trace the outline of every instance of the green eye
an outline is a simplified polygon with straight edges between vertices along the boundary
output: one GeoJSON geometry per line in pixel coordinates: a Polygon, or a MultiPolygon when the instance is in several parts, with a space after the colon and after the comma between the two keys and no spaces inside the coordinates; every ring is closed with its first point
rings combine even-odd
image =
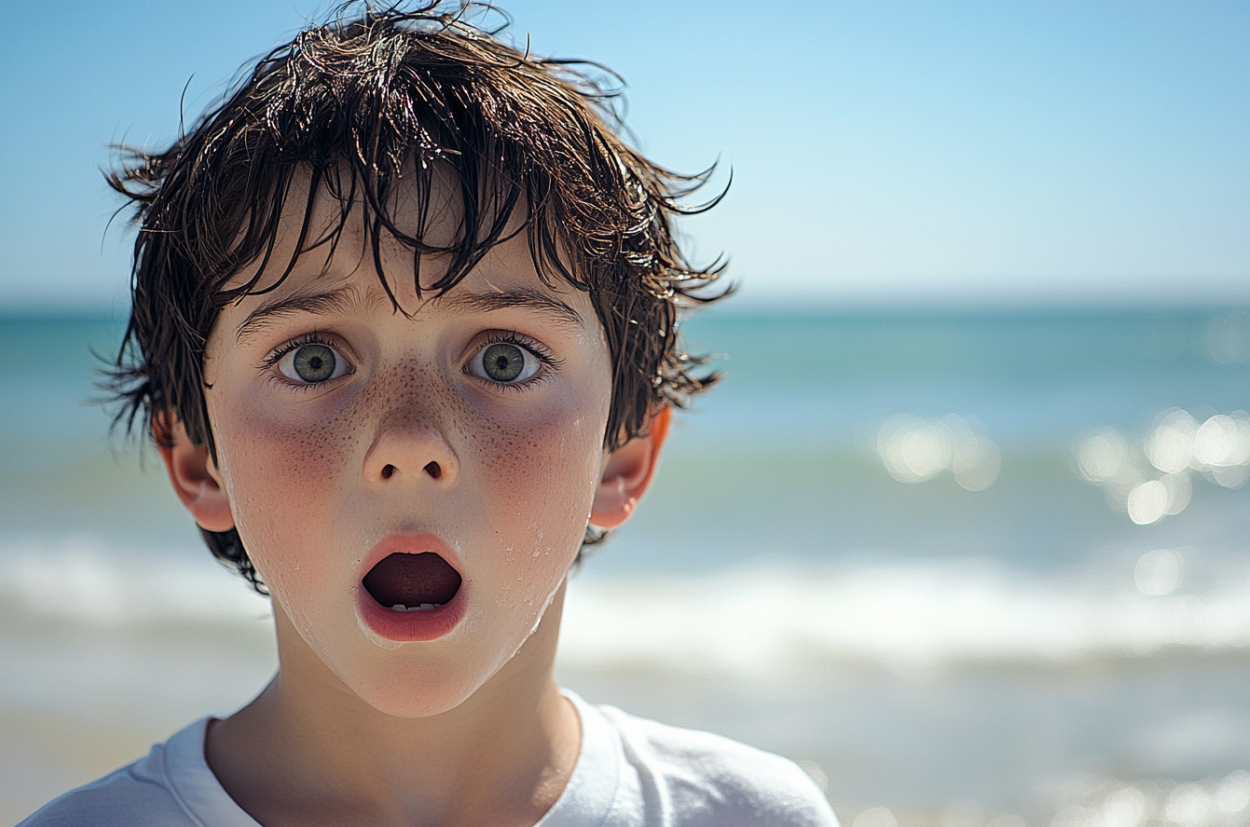
{"type": "Polygon", "coordinates": [[[296,350],[293,361],[293,366],[300,379],[306,382],[322,382],[328,380],[334,373],[337,361],[334,352],[326,346],[313,344],[301,347],[296,350]]]}
{"type": "Polygon", "coordinates": [[[502,384],[515,384],[530,378],[536,374],[541,366],[537,357],[529,350],[521,346],[505,342],[497,342],[487,346],[476,354],[470,366],[470,372],[485,379],[502,384]]]}
{"type": "Polygon", "coordinates": [[[284,376],[294,382],[302,384],[319,384],[339,377],[349,372],[350,365],[328,345],[317,343],[307,343],[294,348],[280,359],[279,370],[284,376]]]}
{"type": "Polygon", "coordinates": [[[518,346],[507,344],[493,344],[483,351],[483,368],[488,378],[500,382],[511,382],[521,375],[524,365],[524,353],[518,346]]]}

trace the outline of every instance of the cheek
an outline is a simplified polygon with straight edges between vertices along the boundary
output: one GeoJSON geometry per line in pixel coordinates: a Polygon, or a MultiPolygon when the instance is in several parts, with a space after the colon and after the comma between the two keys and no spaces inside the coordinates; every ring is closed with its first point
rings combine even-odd
{"type": "Polygon", "coordinates": [[[248,399],[236,399],[228,406],[228,415],[214,416],[214,430],[218,436],[222,473],[231,502],[236,525],[247,552],[272,588],[279,588],[297,572],[305,579],[317,575],[327,562],[306,553],[316,545],[308,541],[322,535],[335,510],[330,495],[336,487],[328,483],[342,475],[352,448],[352,424],[349,410],[310,421],[285,421],[248,399]]]}
{"type": "Polygon", "coordinates": [[[476,470],[490,504],[496,552],[503,560],[500,589],[510,605],[543,608],[562,580],[582,542],[598,476],[607,403],[587,405],[584,399],[561,399],[558,404],[545,406],[541,416],[497,426],[492,434],[482,432],[476,470]]]}
{"type": "Polygon", "coordinates": [[[579,421],[553,416],[528,423],[523,427],[501,431],[497,439],[482,440],[481,479],[490,487],[492,497],[506,513],[538,515],[534,505],[544,504],[543,511],[579,508],[578,500],[589,502],[587,489],[597,462],[596,448],[600,441],[597,429],[586,428],[579,421]]]}

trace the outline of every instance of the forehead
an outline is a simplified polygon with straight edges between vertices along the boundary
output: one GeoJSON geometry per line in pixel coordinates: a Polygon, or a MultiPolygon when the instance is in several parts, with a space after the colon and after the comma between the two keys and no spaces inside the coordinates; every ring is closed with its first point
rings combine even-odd
{"type": "MultiPolygon", "coordinates": [[[[358,267],[381,269],[388,288],[398,291],[405,282],[420,283],[421,291],[449,287],[446,278],[453,267],[453,281],[474,263],[473,271],[536,275],[540,266],[528,244],[527,207],[523,189],[508,197],[509,184],[502,180],[481,182],[468,215],[464,209],[465,195],[455,171],[447,164],[418,165],[411,161],[388,189],[382,204],[365,203],[363,184],[348,164],[336,164],[316,174],[308,164],[296,167],[286,188],[278,218],[260,252],[226,280],[221,289],[246,294],[263,294],[285,289],[290,276],[304,282],[311,273],[330,280],[344,277],[358,267]]],[[[575,272],[574,258],[556,236],[555,254],[568,272],[575,272]]],[[[554,292],[568,292],[569,285],[557,277],[546,287],[554,292]]],[[[235,240],[238,245],[247,231],[246,227],[235,240]]]]}
{"type": "MultiPolygon", "coordinates": [[[[406,255],[411,272],[415,246],[425,249],[427,260],[454,249],[464,234],[464,213],[461,196],[452,171],[434,168],[419,171],[411,168],[391,188],[380,210],[374,205],[366,205],[359,174],[345,163],[314,172],[310,165],[302,164],[293,168],[283,196],[277,222],[264,228],[270,232],[257,256],[239,267],[223,286],[226,291],[248,288],[248,292],[260,293],[277,288],[288,271],[342,268],[349,262],[362,262],[373,255],[371,237],[376,232],[379,244],[378,256],[406,255]]],[[[251,223],[262,223],[265,217],[258,214],[264,205],[258,205],[235,239],[236,247],[242,245],[251,223]]],[[[521,229],[525,218],[516,211],[508,218],[509,230],[521,229]]]]}
{"type": "MultiPolygon", "coordinates": [[[[338,194],[352,191],[344,169],[329,171],[330,180],[316,181],[310,169],[301,169],[291,182],[268,254],[241,267],[225,286],[227,290],[246,290],[225,312],[237,324],[241,312],[246,315],[235,335],[243,333],[255,317],[294,310],[413,313],[489,311],[521,306],[549,317],[556,322],[585,326],[594,316],[588,294],[559,279],[541,278],[526,233],[523,198],[503,223],[498,242],[477,251],[481,257],[449,287],[442,282],[455,262],[466,232],[462,196],[450,171],[433,169],[424,175],[409,176],[390,192],[383,221],[358,198],[350,200],[338,194]]],[[[488,201],[480,223],[487,227],[503,214],[488,201]]],[[[484,231],[478,231],[475,240],[484,239],[484,231]]]]}

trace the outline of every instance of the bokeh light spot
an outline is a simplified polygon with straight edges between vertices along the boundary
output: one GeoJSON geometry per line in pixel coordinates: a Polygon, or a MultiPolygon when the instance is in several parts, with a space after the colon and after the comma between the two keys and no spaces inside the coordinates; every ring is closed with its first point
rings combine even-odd
{"type": "Polygon", "coordinates": [[[873,807],[863,811],[854,819],[852,827],[898,827],[898,822],[892,811],[885,807],[873,807]]]}
{"type": "Polygon", "coordinates": [[[1183,574],[1183,559],[1178,552],[1167,549],[1156,549],[1145,553],[1139,558],[1134,571],[1134,579],[1137,587],[1143,594],[1153,596],[1163,596],[1173,593],[1180,584],[1183,574]]]}
{"type": "Polygon", "coordinates": [[[908,414],[897,414],[887,419],[879,429],[875,449],[887,472],[897,481],[912,484],[931,480],[949,469],[958,484],[969,491],[982,491],[997,481],[1001,469],[1001,453],[997,445],[984,434],[984,427],[974,419],[951,414],[938,419],[927,419],[908,414]]]}

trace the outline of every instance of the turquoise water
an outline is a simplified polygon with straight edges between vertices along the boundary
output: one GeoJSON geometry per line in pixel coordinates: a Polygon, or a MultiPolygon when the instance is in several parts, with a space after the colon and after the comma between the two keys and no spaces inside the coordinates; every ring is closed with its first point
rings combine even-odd
{"type": "MultiPolygon", "coordinates": [[[[1250,803],[1235,807],[1250,757],[1250,507],[1237,422],[1250,407],[1250,317],[1233,309],[843,311],[734,308],[693,320],[685,328],[692,350],[723,354],[724,382],[680,418],[655,488],[633,523],[593,556],[572,585],[559,675],[585,695],[678,723],[712,728],[801,759],[824,783],[847,827],[872,807],[888,807],[901,823],[964,826],[1085,822],[1134,827],[1148,819],[1190,827],[1245,824],[1250,803]],[[1105,815],[1126,802],[1140,804],[1137,822],[1105,815]]],[[[165,485],[159,464],[107,432],[108,416],[92,404],[96,351],[111,354],[121,325],[105,317],[6,317],[0,325],[0,556],[11,572],[0,587],[0,648],[9,667],[0,679],[0,775],[22,780],[0,786],[0,815],[28,809],[64,785],[79,782],[209,708],[242,704],[273,667],[263,603],[214,565],[165,485]],[[69,719],[95,738],[91,761],[59,734],[69,719]],[[26,763],[31,743],[48,745],[38,772],[26,763]]]]}
{"type": "MultiPolygon", "coordinates": [[[[1229,311],[1200,309],[1066,311],[888,312],[732,311],[696,317],[685,327],[692,351],[729,355],[717,362],[726,379],[680,420],[658,488],[631,534],[646,535],[649,548],[669,536],[685,554],[635,552],[612,566],[692,567],[747,559],[762,548],[821,558],[865,549],[905,556],[935,553],[997,557],[1021,566],[1051,567],[1079,561],[1096,545],[1128,529],[1072,471],[1072,441],[1088,430],[1111,425],[1130,436],[1144,432],[1159,411],[1178,407],[1203,416],[1250,408],[1250,361],[1216,361],[1211,354],[1211,327],[1229,311]],[[897,485],[870,449],[877,426],[899,411],[930,418],[954,413],[978,419],[1002,453],[1002,470],[995,485],[974,495],[938,480],[914,486],[897,485]],[[993,528],[995,537],[949,535],[970,518],[993,528]]],[[[135,454],[120,438],[107,439],[107,416],[87,400],[96,395],[93,350],[112,355],[121,325],[107,318],[0,318],[0,373],[4,500],[5,526],[39,531],[50,507],[75,524],[74,513],[91,513],[85,531],[103,517],[84,477],[114,469],[129,481],[135,454]]],[[[1195,489],[1194,507],[1219,510],[1241,499],[1215,487],[1195,489]]],[[[121,512],[114,518],[135,531],[135,521],[121,512]]],[[[1166,535],[1173,519],[1150,527],[1166,535]]]]}

